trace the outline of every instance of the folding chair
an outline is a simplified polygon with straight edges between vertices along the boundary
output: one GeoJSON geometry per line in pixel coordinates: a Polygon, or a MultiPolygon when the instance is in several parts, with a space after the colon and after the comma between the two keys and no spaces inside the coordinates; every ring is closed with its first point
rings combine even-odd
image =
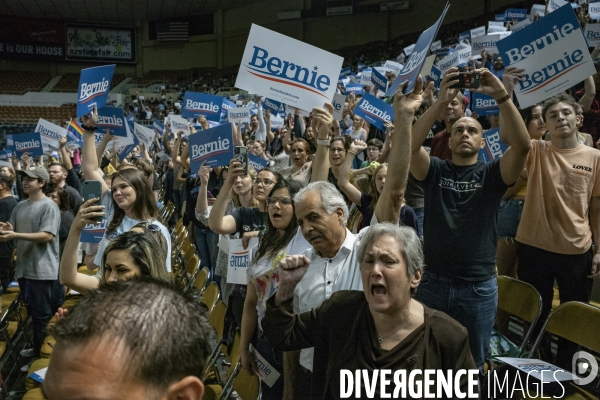
{"type": "Polygon", "coordinates": [[[506,276],[497,276],[498,292],[498,310],[501,310],[525,322],[523,325],[523,338],[518,350],[518,354],[513,355],[517,357],[523,356],[526,352],[530,337],[541,313],[542,305],[541,297],[537,290],[531,285],[517,279],[506,276]]]}
{"type": "Polygon", "coordinates": [[[227,399],[233,389],[232,388],[233,379],[237,368],[238,372],[241,365],[238,366],[240,357],[240,332],[236,330],[232,344],[229,351],[229,361],[231,365],[228,370],[226,382],[217,384],[205,384],[205,392],[203,398],[205,400],[227,399]]]}
{"type": "MultiPolygon", "coordinates": [[[[261,398],[261,389],[260,378],[257,376],[250,376],[246,370],[241,369],[241,359],[238,363],[239,368],[236,374],[234,370],[235,378],[233,381],[233,385],[232,389],[236,391],[239,397],[243,400],[256,400],[261,398]]],[[[283,377],[278,378],[283,380],[283,377]]],[[[226,394],[229,396],[230,393],[226,394]]]]}
{"type": "MultiPolygon", "coordinates": [[[[539,347],[546,332],[561,337],[591,350],[600,354],[600,308],[581,302],[572,301],[561,304],[549,314],[528,356],[531,357],[539,347]]],[[[582,388],[577,386],[572,381],[570,383],[575,393],[562,398],[565,399],[597,399],[597,396],[590,394],[582,388]]]]}
{"type": "Polygon", "coordinates": [[[209,323],[214,330],[215,331],[216,343],[207,361],[205,369],[201,378],[204,383],[214,371],[217,381],[220,381],[220,377],[218,368],[215,368],[216,363],[221,353],[227,353],[227,339],[224,335],[225,323],[225,316],[227,312],[227,306],[220,300],[213,308],[209,315],[209,323]]]}
{"type": "Polygon", "coordinates": [[[189,289],[192,285],[201,268],[200,267],[200,261],[198,255],[194,253],[190,258],[186,260],[184,264],[185,272],[183,275],[182,283],[184,284],[184,289],[189,289]]]}

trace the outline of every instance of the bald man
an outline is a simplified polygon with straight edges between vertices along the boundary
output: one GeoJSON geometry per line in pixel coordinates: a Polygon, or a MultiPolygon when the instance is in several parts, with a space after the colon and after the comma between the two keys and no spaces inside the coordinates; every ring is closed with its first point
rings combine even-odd
{"type": "Polygon", "coordinates": [[[467,328],[472,355],[479,369],[483,374],[483,365],[489,351],[489,343],[497,305],[497,290],[495,264],[497,215],[502,197],[507,188],[513,184],[523,169],[531,144],[525,125],[501,81],[487,69],[481,69],[481,87],[477,91],[495,98],[506,123],[504,127],[512,145],[501,158],[487,163],[478,161],[478,151],[485,146],[481,124],[471,117],[458,118],[452,126],[448,143],[452,156],[451,160],[442,160],[434,156],[429,156],[421,146],[431,126],[430,122],[460,91],[450,87],[459,80],[456,67],[446,73],[441,83],[438,100],[434,104],[413,127],[412,155],[410,171],[423,186],[425,194],[424,251],[427,268],[417,292],[416,299],[430,307],[447,313],[467,328]]]}

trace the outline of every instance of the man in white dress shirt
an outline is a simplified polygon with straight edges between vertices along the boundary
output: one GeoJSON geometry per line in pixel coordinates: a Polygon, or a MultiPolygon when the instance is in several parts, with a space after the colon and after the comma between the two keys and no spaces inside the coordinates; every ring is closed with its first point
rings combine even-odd
{"type": "MultiPolygon", "coordinates": [[[[289,256],[293,258],[305,256],[310,260],[310,267],[296,288],[294,294],[294,307],[296,313],[306,312],[319,306],[335,292],[341,290],[363,290],[359,265],[355,249],[360,242],[361,233],[354,235],[346,227],[349,212],[343,197],[333,184],[327,182],[319,181],[310,184],[295,195],[296,216],[305,238],[313,247],[300,255],[289,256]]],[[[421,104],[422,81],[420,77],[413,92],[408,95],[401,94],[406,84],[400,86],[394,98],[395,128],[394,141],[399,144],[392,147],[389,158],[388,173],[386,183],[375,209],[375,221],[397,223],[407,182],[410,157],[411,128],[414,114],[421,104]]],[[[300,367],[296,370],[294,386],[294,398],[302,398],[310,393],[310,382],[313,358],[313,349],[302,349],[300,356],[300,367]]],[[[333,121],[331,114],[323,109],[313,109],[313,117],[318,120],[317,131],[329,130],[333,121]]],[[[328,170],[329,141],[320,139],[316,142],[320,148],[316,156],[326,160],[323,169],[328,170]]]]}

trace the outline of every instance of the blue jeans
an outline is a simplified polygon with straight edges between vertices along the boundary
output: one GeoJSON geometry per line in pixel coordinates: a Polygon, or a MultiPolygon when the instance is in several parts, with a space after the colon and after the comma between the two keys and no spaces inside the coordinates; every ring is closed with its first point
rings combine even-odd
{"type": "Polygon", "coordinates": [[[465,327],[468,332],[470,348],[475,363],[483,375],[484,363],[489,353],[490,347],[490,339],[496,313],[498,298],[496,277],[481,281],[468,281],[457,278],[447,277],[429,272],[425,272],[416,293],[415,299],[427,306],[447,314],[465,327]]]}
{"type": "Polygon", "coordinates": [[[413,208],[414,211],[417,217],[417,223],[418,223],[420,238],[422,242],[423,239],[423,229],[424,211],[424,207],[420,208],[413,208]]]}
{"type": "Polygon", "coordinates": [[[216,259],[217,253],[215,247],[213,245],[215,233],[207,228],[201,228],[194,226],[196,245],[200,258],[201,265],[208,268],[210,271],[211,281],[219,282],[215,276],[216,259]]]}
{"type": "Polygon", "coordinates": [[[24,278],[19,278],[18,281],[21,293],[23,294],[23,300],[28,312],[32,319],[33,331],[33,348],[35,357],[39,357],[41,348],[43,344],[46,334],[45,329],[52,316],[51,306],[52,304],[53,289],[55,281],[51,280],[35,280],[24,278]]]}
{"type": "Polygon", "coordinates": [[[262,400],[272,400],[270,399],[278,400],[283,398],[284,383],[283,358],[283,353],[281,350],[277,350],[273,348],[262,333],[259,333],[256,348],[259,354],[263,356],[267,362],[271,364],[281,375],[271,388],[261,380],[262,396],[262,400]]]}

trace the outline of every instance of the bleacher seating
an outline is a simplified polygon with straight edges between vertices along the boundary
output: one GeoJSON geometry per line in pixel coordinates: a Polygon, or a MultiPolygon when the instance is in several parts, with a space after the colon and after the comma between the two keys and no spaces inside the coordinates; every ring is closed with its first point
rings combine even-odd
{"type": "MultiPolygon", "coordinates": [[[[61,78],[51,90],[51,92],[66,92],[68,93],[73,92],[77,92],[80,77],[80,73],[66,73],[68,74],[63,74],[61,78]]],[[[126,78],[126,76],[121,74],[115,74],[112,79],[111,88],[112,89],[126,78]]]]}
{"type": "Polygon", "coordinates": [[[0,94],[22,95],[29,91],[34,92],[39,92],[48,82],[51,78],[49,74],[37,72],[11,71],[3,71],[0,75],[0,94]]]}
{"type": "Polygon", "coordinates": [[[0,106],[0,123],[36,123],[40,117],[50,121],[62,125],[66,121],[75,116],[76,110],[76,104],[64,104],[59,107],[38,107],[16,106],[0,106]]]}

